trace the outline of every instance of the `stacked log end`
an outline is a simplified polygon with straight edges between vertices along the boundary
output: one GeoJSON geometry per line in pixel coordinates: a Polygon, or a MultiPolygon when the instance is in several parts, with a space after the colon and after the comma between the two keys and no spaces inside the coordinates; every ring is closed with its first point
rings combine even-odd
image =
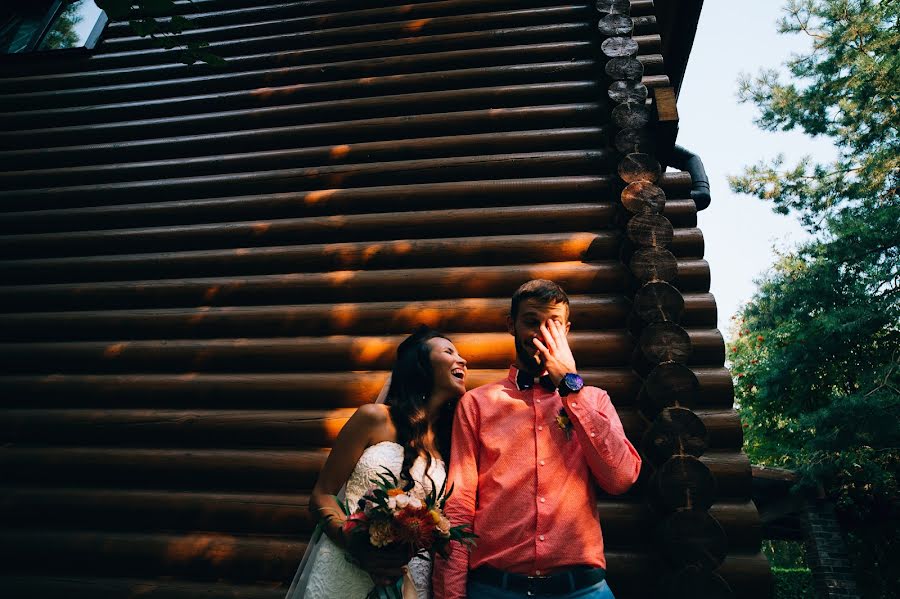
{"type": "Polygon", "coordinates": [[[643,65],[636,57],[639,45],[632,38],[631,2],[627,0],[597,0],[600,53],[605,61],[614,148],[619,154],[617,169],[622,225],[626,233],[621,254],[633,279],[632,332],[638,339],[633,358],[633,367],[644,381],[637,408],[645,427],[639,448],[644,461],[644,496],[655,521],[654,534],[660,567],[659,596],[735,598],[735,593],[718,571],[728,555],[728,539],[721,523],[709,512],[717,499],[717,481],[709,466],[701,460],[709,448],[709,431],[695,410],[699,384],[695,373],[686,365],[694,350],[691,337],[681,325],[686,300],[677,286],[679,264],[670,249],[673,239],[673,225],[665,215],[666,195],[658,184],[663,173],[655,154],[652,106],[648,103],[648,90],[642,82],[643,65]]]}

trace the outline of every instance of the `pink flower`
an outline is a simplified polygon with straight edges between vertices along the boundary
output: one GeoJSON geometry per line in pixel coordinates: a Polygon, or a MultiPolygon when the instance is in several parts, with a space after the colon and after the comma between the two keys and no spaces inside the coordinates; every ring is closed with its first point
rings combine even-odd
{"type": "Polygon", "coordinates": [[[345,534],[350,534],[359,527],[365,527],[368,522],[368,516],[363,512],[356,512],[347,517],[342,526],[342,529],[345,534]]]}

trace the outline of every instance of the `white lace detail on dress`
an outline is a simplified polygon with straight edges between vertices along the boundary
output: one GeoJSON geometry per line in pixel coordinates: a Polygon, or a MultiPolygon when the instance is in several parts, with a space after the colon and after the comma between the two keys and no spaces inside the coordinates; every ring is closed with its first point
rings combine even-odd
{"type": "MultiPolygon", "coordinates": [[[[325,538],[312,569],[306,595],[310,599],[363,599],[374,586],[368,574],[348,562],[342,550],[329,539],[325,538]]],[[[369,447],[363,452],[346,485],[346,502],[354,510],[359,500],[370,488],[370,481],[387,466],[398,478],[402,467],[404,451],[400,444],[385,441],[369,447]]],[[[431,562],[417,558],[410,561],[409,568],[420,599],[431,599],[431,562]]],[[[414,493],[423,498],[432,485],[425,475],[425,459],[420,457],[413,464],[410,474],[415,482],[414,493]]],[[[428,473],[438,489],[442,486],[446,475],[443,463],[434,459],[428,473]]]]}

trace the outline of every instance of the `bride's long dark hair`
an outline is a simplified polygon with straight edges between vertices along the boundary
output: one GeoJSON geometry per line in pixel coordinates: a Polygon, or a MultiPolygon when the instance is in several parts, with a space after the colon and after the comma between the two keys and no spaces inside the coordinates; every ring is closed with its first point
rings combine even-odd
{"type": "MultiPolygon", "coordinates": [[[[399,346],[388,393],[385,402],[389,407],[390,415],[397,432],[397,442],[404,447],[404,458],[400,475],[406,490],[412,489],[414,482],[409,471],[418,456],[425,456],[427,473],[432,463],[432,458],[425,445],[425,440],[429,425],[427,407],[434,385],[434,374],[430,358],[430,349],[426,341],[435,338],[448,338],[433,329],[422,324],[406,339],[399,346]]],[[[437,449],[444,461],[448,461],[453,411],[456,401],[445,403],[435,424],[434,435],[437,449]]]]}

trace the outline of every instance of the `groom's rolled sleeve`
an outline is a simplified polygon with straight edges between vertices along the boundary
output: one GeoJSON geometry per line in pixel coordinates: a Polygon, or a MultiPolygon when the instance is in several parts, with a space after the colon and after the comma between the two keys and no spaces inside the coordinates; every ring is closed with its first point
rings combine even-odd
{"type": "Polygon", "coordinates": [[[606,391],[595,387],[585,387],[579,393],[570,395],[563,399],[566,411],[592,474],[604,491],[613,495],[623,494],[637,481],[641,467],[641,459],[638,453],[625,435],[623,427],[614,407],[606,391]]]}
{"type": "MultiPolygon", "coordinates": [[[[475,512],[478,484],[478,456],[479,452],[478,421],[478,405],[471,393],[467,393],[461,399],[456,409],[453,427],[448,480],[448,490],[452,484],[453,491],[445,506],[445,514],[454,526],[465,524],[474,525],[475,512]]],[[[452,542],[450,549],[450,557],[446,560],[438,558],[434,562],[433,593],[434,599],[463,599],[466,595],[466,588],[469,566],[469,550],[458,542],[452,542]]]]}

